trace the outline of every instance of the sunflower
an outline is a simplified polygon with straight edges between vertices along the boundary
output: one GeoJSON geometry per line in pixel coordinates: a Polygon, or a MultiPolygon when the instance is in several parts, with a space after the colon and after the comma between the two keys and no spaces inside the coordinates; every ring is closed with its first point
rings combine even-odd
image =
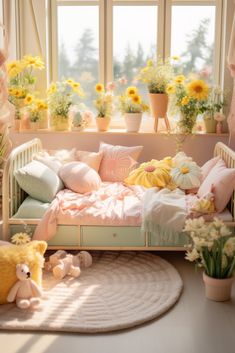
{"type": "Polygon", "coordinates": [[[190,97],[186,96],[181,100],[181,105],[185,106],[186,105],[189,103],[189,98],[190,97]]]}
{"type": "Polygon", "coordinates": [[[187,87],[189,96],[190,96],[197,100],[204,100],[208,98],[209,90],[209,88],[207,84],[202,80],[195,80],[191,82],[190,82],[187,87]]]}
{"type": "Polygon", "coordinates": [[[70,78],[65,81],[65,82],[70,85],[74,84],[76,82],[72,79],[70,78]]]}
{"type": "Polygon", "coordinates": [[[96,92],[100,93],[103,92],[104,92],[104,85],[100,83],[99,83],[97,84],[96,84],[95,88],[96,92]]]}
{"type": "Polygon", "coordinates": [[[175,92],[175,85],[171,84],[169,84],[166,89],[166,93],[169,94],[174,94],[175,92]]]}
{"type": "Polygon", "coordinates": [[[178,84],[182,84],[185,80],[185,76],[183,75],[179,75],[175,77],[174,81],[178,84]]]}
{"type": "Polygon", "coordinates": [[[37,99],[35,102],[38,110],[46,110],[48,107],[46,103],[42,100],[41,99],[37,99]]]}
{"type": "Polygon", "coordinates": [[[140,104],[141,102],[141,97],[138,95],[136,94],[131,96],[132,102],[136,104],[140,104]]]}
{"type": "Polygon", "coordinates": [[[126,95],[132,97],[132,96],[137,95],[138,90],[137,89],[135,86],[131,86],[127,88],[126,91],[126,95]]]}
{"type": "Polygon", "coordinates": [[[56,84],[52,82],[47,91],[48,94],[51,94],[56,92],[57,90],[57,85],[56,84]]]}
{"type": "Polygon", "coordinates": [[[25,64],[25,66],[30,67],[41,70],[42,69],[44,69],[44,63],[40,57],[38,56],[32,57],[34,56],[28,55],[23,57],[23,64],[25,64]]]}
{"type": "Polygon", "coordinates": [[[25,105],[29,105],[33,102],[34,98],[33,95],[29,94],[28,93],[24,100],[25,105]]]}
{"type": "Polygon", "coordinates": [[[11,241],[17,245],[25,244],[29,242],[30,242],[31,239],[27,233],[24,233],[20,232],[22,233],[17,233],[11,237],[11,241]]]}
{"type": "Polygon", "coordinates": [[[16,76],[22,72],[23,68],[22,64],[18,61],[17,60],[13,61],[7,64],[7,69],[8,75],[11,79],[12,78],[16,76]]]}

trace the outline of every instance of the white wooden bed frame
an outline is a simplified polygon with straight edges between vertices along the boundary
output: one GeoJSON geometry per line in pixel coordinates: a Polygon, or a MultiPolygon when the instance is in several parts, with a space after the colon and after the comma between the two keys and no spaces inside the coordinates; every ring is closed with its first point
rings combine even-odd
{"type": "MultiPolygon", "coordinates": [[[[49,244],[49,248],[54,249],[77,249],[90,250],[94,249],[99,250],[167,250],[181,251],[186,249],[182,246],[160,246],[152,244],[150,238],[152,234],[145,234],[142,244],[126,244],[122,237],[122,232],[125,232],[125,239],[128,239],[128,234],[132,234],[132,240],[135,230],[140,233],[140,227],[117,227],[99,226],[91,227],[87,226],[76,226],[75,241],[70,244],[49,244]],[[109,244],[89,244],[83,243],[83,238],[82,234],[88,234],[89,239],[89,229],[93,234],[97,232],[101,238],[104,233],[109,244]],[[118,237],[122,238],[119,242],[118,237]]],[[[5,165],[3,176],[3,231],[2,240],[9,240],[11,233],[11,227],[22,226],[22,221],[29,226],[35,227],[41,219],[25,219],[23,220],[12,218],[25,198],[26,194],[19,186],[14,176],[14,172],[31,161],[34,154],[42,150],[42,145],[40,140],[36,138],[15,148],[11,153],[5,165]]],[[[214,148],[214,156],[220,156],[229,168],[235,168],[235,152],[219,141],[214,148]]],[[[227,207],[231,213],[233,218],[233,222],[227,222],[228,226],[235,227],[235,190],[227,207]]],[[[69,233],[72,226],[65,226],[69,233]]]]}

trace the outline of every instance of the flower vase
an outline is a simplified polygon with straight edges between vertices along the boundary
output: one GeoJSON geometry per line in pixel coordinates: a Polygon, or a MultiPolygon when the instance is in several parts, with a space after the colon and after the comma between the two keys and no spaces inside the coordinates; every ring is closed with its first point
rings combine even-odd
{"type": "Polygon", "coordinates": [[[227,278],[221,279],[214,278],[207,276],[204,271],[203,275],[203,279],[205,286],[205,290],[206,298],[207,298],[214,301],[221,301],[219,302],[230,300],[231,296],[231,291],[234,278],[234,277],[227,278]]]}
{"type": "Polygon", "coordinates": [[[205,129],[207,133],[215,133],[216,131],[216,122],[213,116],[214,115],[206,114],[205,114],[203,118],[205,126],[205,129]]]}
{"type": "Polygon", "coordinates": [[[54,131],[68,131],[70,128],[70,120],[67,116],[55,115],[50,115],[50,128],[54,131]]]}
{"type": "Polygon", "coordinates": [[[222,122],[221,121],[217,121],[216,128],[216,133],[218,134],[222,134],[222,122]]]}
{"type": "Polygon", "coordinates": [[[98,131],[103,132],[107,131],[109,128],[110,123],[111,119],[110,117],[96,117],[96,123],[98,131]]]}
{"type": "Polygon", "coordinates": [[[30,128],[30,115],[28,111],[26,110],[25,109],[22,113],[21,121],[21,125],[20,129],[23,130],[29,130],[30,128]]]}
{"type": "Polygon", "coordinates": [[[197,116],[198,115],[194,114],[188,115],[190,114],[185,114],[181,112],[180,115],[180,117],[178,123],[179,132],[183,134],[192,134],[196,124],[197,116]]]}
{"type": "Polygon", "coordinates": [[[48,129],[48,114],[47,110],[43,111],[42,110],[39,122],[39,129],[48,129]]]}
{"type": "Polygon", "coordinates": [[[168,95],[165,93],[149,93],[149,97],[150,103],[151,113],[155,120],[154,127],[155,132],[157,132],[158,128],[158,119],[163,118],[165,121],[165,123],[167,130],[170,130],[170,125],[167,117],[168,101],[168,95]]]}
{"type": "Polygon", "coordinates": [[[129,132],[138,132],[140,128],[142,117],[142,113],[125,113],[124,117],[125,119],[126,127],[126,131],[129,132]]]}

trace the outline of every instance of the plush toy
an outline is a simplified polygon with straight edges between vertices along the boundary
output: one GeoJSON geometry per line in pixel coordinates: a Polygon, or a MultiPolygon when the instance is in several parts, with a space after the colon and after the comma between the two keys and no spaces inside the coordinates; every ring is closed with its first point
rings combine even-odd
{"type": "Polygon", "coordinates": [[[84,268],[91,266],[92,262],[92,257],[89,253],[85,251],[79,252],[79,253],[75,255],[67,254],[67,252],[63,250],[58,250],[58,251],[49,257],[49,261],[45,263],[45,269],[49,271],[52,271],[55,278],[57,279],[61,279],[65,277],[67,275],[69,275],[73,277],[79,277],[81,273],[81,269],[84,268]]]}
{"type": "Polygon", "coordinates": [[[211,192],[209,192],[202,197],[197,200],[194,204],[191,209],[191,211],[201,214],[210,214],[216,212],[215,205],[215,199],[213,191],[213,186],[211,192]]]}
{"type": "Polygon", "coordinates": [[[32,308],[36,308],[40,303],[40,297],[42,296],[42,292],[39,286],[30,278],[31,276],[30,270],[26,264],[16,264],[16,274],[18,281],[14,284],[9,293],[7,297],[7,301],[11,303],[12,302],[16,301],[16,305],[21,309],[32,308]]]}

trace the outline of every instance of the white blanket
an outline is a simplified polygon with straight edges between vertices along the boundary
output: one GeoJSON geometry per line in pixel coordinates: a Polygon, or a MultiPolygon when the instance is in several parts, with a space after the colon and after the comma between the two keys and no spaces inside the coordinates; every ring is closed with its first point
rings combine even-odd
{"type": "Polygon", "coordinates": [[[159,226],[166,229],[180,232],[183,229],[187,215],[186,197],[183,191],[176,189],[172,191],[165,189],[152,188],[147,190],[144,196],[143,203],[143,220],[142,227],[145,228],[146,224],[150,225],[152,229],[155,226],[159,226]]]}

